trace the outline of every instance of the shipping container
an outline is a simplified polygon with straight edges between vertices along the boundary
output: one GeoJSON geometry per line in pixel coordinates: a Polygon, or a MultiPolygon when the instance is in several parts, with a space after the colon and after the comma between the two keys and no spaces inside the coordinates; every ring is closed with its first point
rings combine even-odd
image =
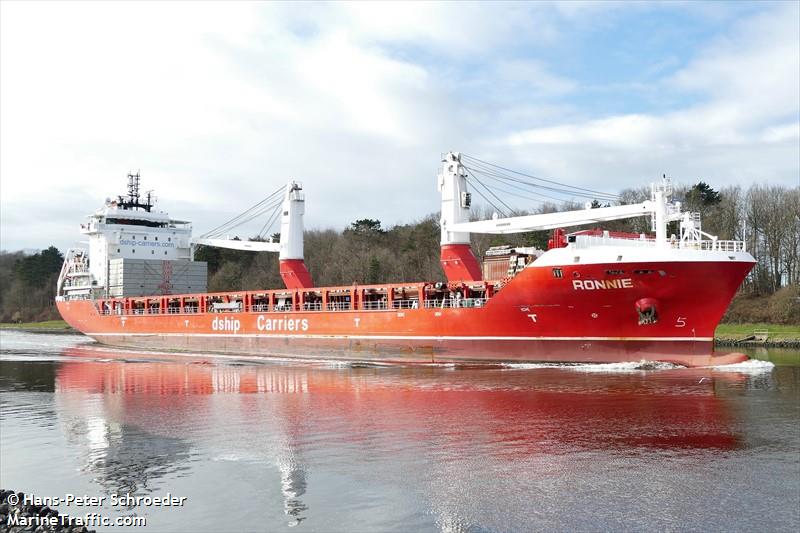
{"type": "Polygon", "coordinates": [[[109,260],[109,296],[116,297],[195,293],[207,292],[207,263],[200,261],[136,259],[124,258],[109,260]]]}

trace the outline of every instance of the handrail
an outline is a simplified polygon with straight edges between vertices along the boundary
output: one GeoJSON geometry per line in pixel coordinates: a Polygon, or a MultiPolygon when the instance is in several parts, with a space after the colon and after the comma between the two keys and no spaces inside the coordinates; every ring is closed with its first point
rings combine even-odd
{"type": "MultiPolygon", "coordinates": [[[[102,301],[102,305],[98,309],[98,313],[102,315],[171,315],[198,314],[201,310],[196,306],[185,306],[181,308],[170,304],[165,310],[155,305],[146,307],[126,309],[119,304],[120,300],[102,301]]],[[[302,310],[291,304],[280,305],[256,304],[242,308],[237,306],[215,308],[211,306],[207,309],[206,314],[221,314],[233,312],[294,312],[323,311],[323,302],[307,302],[302,305],[302,310]]],[[[426,309],[480,308],[486,305],[488,298],[445,298],[441,299],[423,299],[422,307],[426,309]]],[[[397,310],[410,309],[418,309],[420,305],[419,299],[402,299],[392,301],[391,309],[397,310]]],[[[390,310],[387,300],[362,302],[359,309],[367,311],[390,310]]],[[[326,302],[325,311],[348,311],[352,309],[352,302],[326,302]]]]}
{"type": "MultiPolygon", "coordinates": [[[[656,240],[648,238],[621,237],[586,235],[577,235],[572,245],[577,249],[583,249],[596,246],[648,247],[649,248],[656,247],[656,240]]],[[[676,240],[674,241],[668,241],[669,248],[674,249],[690,249],[710,251],[740,252],[745,250],[745,245],[744,241],[727,240],[708,240],[692,241],[676,240]]]]}

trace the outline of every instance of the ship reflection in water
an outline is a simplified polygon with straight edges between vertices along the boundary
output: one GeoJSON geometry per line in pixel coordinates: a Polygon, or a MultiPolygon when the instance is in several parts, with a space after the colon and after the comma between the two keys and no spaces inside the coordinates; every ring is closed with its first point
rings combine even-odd
{"type": "MultiPolygon", "coordinates": [[[[3,431],[3,484],[38,493],[82,490],[91,495],[121,493],[188,496],[186,509],[116,509],[117,514],[148,515],[153,530],[239,530],[296,528],[315,530],[466,530],[694,528],[706,523],[720,528],[764,525],[765,494],[797,491],[797,466],[768,460],[797,448],[797,368],[752,374],[696,369],[602,372],[599,367],[563,368],[525,368],[359,367],[276,363],[180,356],[146,356],[87,345],[62,349],[58,362],[2,361],[2,395],[3,431]],[[757,404],[746,400],[756,391],[784,401],[770,406],[770,429],[766,430],[757,404]],[[45,380],[33,368],[52,373],[52,392],[39,388],[45,380]],[[39,418],[47,436],[40,442],[30,433],[39,418]],[[753,481],[755,459],[767,481],[753,481]],[[775,435],[785,425],[787,444],[775,435]],[[26,452],[16,448],[23,441],[33,448],[26,452]],[[27,391],[25,381],[38,385],[27,391]]],[[[785,509],[768,523],[779,529],[796,523],[796,512],[785,509]]]]}

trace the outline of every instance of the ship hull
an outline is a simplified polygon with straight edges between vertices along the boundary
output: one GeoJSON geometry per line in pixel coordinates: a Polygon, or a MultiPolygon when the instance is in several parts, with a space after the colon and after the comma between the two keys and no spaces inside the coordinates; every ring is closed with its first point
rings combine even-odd
{"type": "Polygon", "coordinates": [[[751,265],[750,261],[667,262],[560,265],[557,278],[551,266],[526,268],[481,307],[435,308],[292,312],[239,312],[135,315],[103,314],[93,300],[57,301],[58,309],[69,324],[104,344],[137,348],[313,359],[399,363],[615,362],[630,361],[663,361],[692,367],[734,363],[747,359],[743,354],[714,354],[713,332],[751,265]],[[652,305],[657,313],[641,317],[642,302],[652,305]]]}

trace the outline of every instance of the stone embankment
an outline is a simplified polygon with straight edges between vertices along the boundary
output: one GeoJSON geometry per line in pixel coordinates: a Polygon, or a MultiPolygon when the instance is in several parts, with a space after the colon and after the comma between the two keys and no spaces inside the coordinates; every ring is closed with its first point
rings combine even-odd
{"type": "Polygon", "coordinates": [[[731,338],[717,338],[715,341],[715,345],[719,347],[732,347],[755,348],[775,348],[800,349],[800,339],[770,339],[765,341],[749,340],[739,340],[731,338]]]}
{"type": "Polygon", "coordinates": [[[57,510],[49,507],[29,504],[25,504],[25,493],[0,489],[0,533],[30,533],[49,532],[72,533],[95,533],[95,530],[90,530],[85,526],[76,524],[75,521],[64,515],[60,515],[57,510]]]}

